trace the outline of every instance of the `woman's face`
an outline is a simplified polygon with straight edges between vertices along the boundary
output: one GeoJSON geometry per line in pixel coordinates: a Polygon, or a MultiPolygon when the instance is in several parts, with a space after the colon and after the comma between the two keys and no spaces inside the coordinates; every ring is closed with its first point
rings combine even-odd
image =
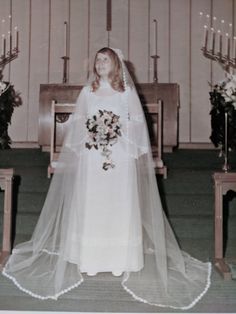
{"type": "Polygon", "coordinates": [[[111,72],[113,67],[112,65],[112,61],[109,55],[108,54],[98,53],[96,58],[95,65],[95,66],[97,73],[102,79],[107,80],[108,80],[109,73],[111,72]]]}

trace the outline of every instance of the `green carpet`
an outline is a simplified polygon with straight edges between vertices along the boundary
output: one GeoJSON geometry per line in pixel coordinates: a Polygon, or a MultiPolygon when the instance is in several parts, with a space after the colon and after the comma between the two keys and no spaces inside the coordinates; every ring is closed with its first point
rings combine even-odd
{"type": "MultiPolygon", "coordinates": [[[[223,160],[219,158],[216,150],[179,150],[173,153],[164,154],[164,160],[168,168],[168,176],[166,180],[158,176],[158,182],[164,209],[174,230],[181,247],[195,257],[207,261],[212,260],[214,253],[214,191],[212,175],[216,171],[221,171],[223,160]]],[[[0,275],[0,310],[37,310],[58,312],[63,311],[98,312],[137,312],[142,313],[183,312],[166,308],[154,307],[137,302],[121,288],[116,278],[102,274],[95,278],[89,278],[79,287],[64,295],[57,301],[42,301],[32,298],[16,288],[12,282],[0,275]]],[[[36,149],[13,149],[0,152],[0,168],[13,167],[15,171],[13,208],[14,244],[28,240],[32,234],[43,204],[50,182],[47,178],[47,167],[49,160],[49,154],[36,149]]],[[[196,312],[207,313],[229,313],[236,312],[236,280],[224,281],[217,272],[213,269],[212,284],[208,292],[195,307],[187,311],[192,313],[196,312]]],[[[226,257],[236,256],[236,196],[232,193],[225,197],[227,216],[227,242],[226,257]]],[[[236,154],[230,153],[230,162],[232,170],[236,171],[236,154]]],[[[0,193],[0,232],[2,229],[3,193],[0,193]]]]}

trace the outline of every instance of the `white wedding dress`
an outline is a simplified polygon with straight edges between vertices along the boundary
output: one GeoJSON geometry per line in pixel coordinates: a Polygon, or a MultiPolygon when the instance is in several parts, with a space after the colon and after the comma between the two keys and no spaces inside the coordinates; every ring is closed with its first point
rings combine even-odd
{"type": "MultiPolygon", "coordinates": [[[[70,127],[66,136],[54,175],[40,216],[32,237],[29,241],[16,246],[2,273],[13,281],[19,288],[34,297],[42,299],[56,299],[70,290],[82,284],[86,277],[84,273],[93,274],[104,272],[124,273],[120,278],[121,286],[133,297],[137,300],[151,305],[181,309],[191,308],[203,297],[210,285],[211,264],[199,261],[180,249],[172,230],[163,212],[157,185],[147,127],[142,107],[134,86],[126,86],[125,92],[117,92],[105,84],[94,93],[89,85],[84,87],[77,101],[76,111],[73,115],[70,127]],[[114,145],[104,148],[102,140],[94,146],[91,142],[98,130],[91,132],[89,121],[97,121],[98,113],[102,115],[107,114],[116,117],[111,126],[118,123],[117,138],[110,139],[114,145]]],[[[111,137],[115,130],[110,130],[111,137]]]]}
{"type": "MultiPolygon", "coordinates": [[[[143,255],[142,228],[138,190],[135,158],[127,154],[125,146],[118,138],[118,142],[108,148],[112,151],[111,157],[114,164],[114,168],[106,170],[102,168],[104,157],[99,150],[93,148],[89,150],[85,148],[82,157],[82,162],[86,170],[84,177],[85,191],[84,213],[82,230],[82,234],[78,233],[78,220],[81,220],[75,209],[72,214],[70,228],[68,235],[68,242],[66,254],[69,261],[80,265],[81,272],[86,272],[90,274],[95,274],[99,272],[109,272],[121,273],[125,271],[139,271],[143,266],[143,255]],[[127,259],[128,252],[132,252],[131,256],[127,259]],[[81,249],[78,253],[78,245],[80,245],[81,249]]],[[[95,93],[91,93],[88,88],[84,90],[86,97],[90,98],[87,110],[88,117],[92,117],[100,111],[104,111],[111,112],[120,117],[119,119],[124,121],[124,101],[121,93],[116,92],[112,93],[111,88],[103,84],[104,95],[100,96],[95,93]]],[[[76,193],[73,206],[76,210],[80,201],[76,193]]],[[[77,186],[74,186],[75,190],[79,190],[81,185],[80,174],[78,174],[77,186]]]]}

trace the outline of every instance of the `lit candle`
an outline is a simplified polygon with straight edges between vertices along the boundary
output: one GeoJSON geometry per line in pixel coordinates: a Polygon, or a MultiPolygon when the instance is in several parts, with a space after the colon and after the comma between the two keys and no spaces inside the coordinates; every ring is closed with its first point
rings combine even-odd
{"type": "Polygon", "coordinates": [[[218,54],[221,54],[222,52],[222,43],[221,32],[219,29],[217,32],[217,39],[216,40],[217,44],[216,51],[218,51],[218,54]]]}
{"type": "Polygon", "coordinates": [[[4,29],[5,21],[6,20],[2,19],[2,31],[4,34],[4,29]]]}
{"type": "Polygon", "coordinates": [[[3,57],[4,53],[3,49],[4,45],[4,35],[2,35],[2,50],[1,54],[3,57]]]}
{"type": "Polygon", "coordinates": [[[230,58],[230,48],[231,50],[230,43],[230,37],[228,37],[227,50],[227,56],[229,60],[230,58]]]}
{"type": "Polygon", "coordinates": [[[228,32],[230,39],[232,36],[232,23],[230,23],[229,26],[228,32]]]}
{"type": "Polygon", "coordinates": [[[16,51],[18,51],[19,45],[19,32],[17,26],[13,29],[15,29],[15,47],[16,51]]]}
{"type": "Polygon", "coordinates": [[[2,36],[2,55],[5,59],[6,51],[6,39],[4,33],[2,36]]]}
{"type": "Polygon", "coordinates": [[[155,19],[153,20],[154,24],[154,55],[157,55],[157,35],[158,37],[157,32],[157,20],[155,19]]]}
{"type": "Polygon", "coordinates": [[[236,62],[236,37],[234,37],[233,40],[233,56],[236,62]]]}
{"type": "Polygon", "coordinates": [[[207,51],[208,39],[208,29],[207,25],[204,25],[204,47],[207,51]]]}
{"type": "Polygon", "coordinates": [[[209,29],[210,26],[210,16],[208,13],[206,16],[206,24],[209,29]]]}
{"type": "Polygon", "coordinates": [[[204,12],[199,12],[199,19],[200,25],[202,23],[203,13],[204,12]]]}
{"type": "Polygon", "coordinates": [[[5,32],[5,28],[4,30],[5,24],[5,19],[3,19],[2,22],[2,32],[4,35],[5,32]]]}
{"type": "Polygon", "coordinates": [[[212,37],[212,51],[213,55],[215,51],[215,37],[216,35],[214,30],[213,28],[212,37]]]}
{"type": "Polygon", "coordinates": [[[12,36],[11,31],[8,31],[9,43],[9,52],[11,56],[12,53],[12,36]]]}
{"type": "Polygon", "coordinates": [[[221,20],[221,28],[220,26],[222,34],[225,33],[225,21],[223,20],[221,20]]]}
{"type": "Polygon", "coordinates": [[[212,23],[212,27],[215,29],[217,25],[216,24],[217,19],[214,15],[212,23]]]}
{"type": "Polygon", "coordinates": [[[228,58],[229,50],[229,35],[230,34],[226,33],[225,42],[225,54],[228,58]]]}
{"type": "Polygon", "coordinates": [[[222,44],[223,46],[222,40],[223,42],[221,31],[219,31],[219,53],[221,57],[222,55],[222,44]]]}
{"type": "Polygon", "coordinates": [[[215,32],[214,33],[214,28],[211,28],[210,37],[210,42],[209,49],[213,52],[214,51],[214,47],[215,43],[214,40],[215,40],[214,36],[215,32]]]}

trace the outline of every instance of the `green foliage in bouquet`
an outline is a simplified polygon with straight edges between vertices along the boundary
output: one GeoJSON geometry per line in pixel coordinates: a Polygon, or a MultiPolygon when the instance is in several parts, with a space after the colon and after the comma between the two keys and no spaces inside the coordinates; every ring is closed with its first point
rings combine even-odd
{"type": "Polygon", "coordinates": [[[0,149],[8,149],[10,148],[11,140],[8,134],[8,127],[11,122],[11,118],[14,110],[14,107],[19,107],[22,103],[21,99],[18,93],[14,90],[14,86],[7,82],[0,80],[0,149]]]}
{"type": "Polygon", "coordinates": [[[228,112],[228,148],[232,150],[236,150],[236,76],[227,74],[227,78],[218,84],[213,86],[213,89],[210,93],[210,101],[212,106],[210,111],[211,119],[211,127],[212,129],[210,138],[213,144],[217,147],[219,147],[224,150],[225,140],[225,113],[228,112]]]}

